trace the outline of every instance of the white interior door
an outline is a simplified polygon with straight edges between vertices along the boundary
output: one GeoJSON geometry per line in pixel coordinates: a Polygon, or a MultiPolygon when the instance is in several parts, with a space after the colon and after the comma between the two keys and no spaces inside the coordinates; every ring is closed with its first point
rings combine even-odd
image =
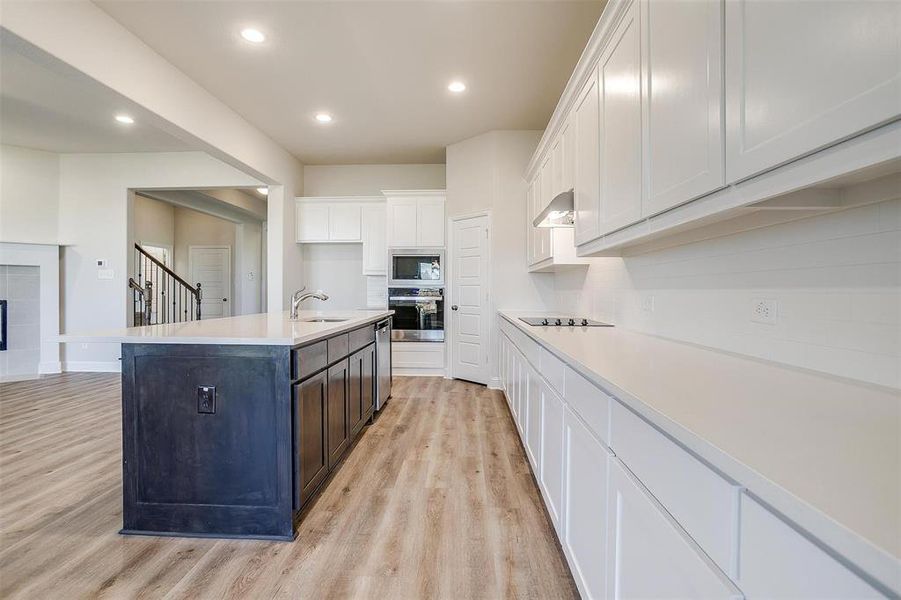
{"type": "Polygon", "coordinates": [[[487,384],[488,332],[488,217],[483,215],[454,221],[452,227],[452,304],[450,313],[452,337],[452,377],[487,384]]]}
{"type": "Polygon", "coordinates": [[[190,246],[189,251],[189,260],[191,277],[190,282],[201,284],[202,295],[201,308],[201,319],[210,319],[231,316],[231,301],[230,297],[231,281],[230,248],[226,246],[190,246]]]}

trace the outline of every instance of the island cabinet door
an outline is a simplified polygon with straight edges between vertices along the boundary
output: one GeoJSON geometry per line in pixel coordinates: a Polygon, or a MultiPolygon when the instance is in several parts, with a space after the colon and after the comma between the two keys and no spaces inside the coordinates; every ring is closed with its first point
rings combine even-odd
{"type": "Polygon", "coordinates": [[[375,344],[371,344],[360,352],[363,354],[362,368],[361,389],[361,414],[363,422],[370,417],[374,409],[375,389],[376,356],[375,351],[375,344]]]}
{"type": "Polygon", "coordinates": [[[327,411],[327,373],[323,371],[294,386],[294,417],[295,477],[294,508],[298,510],[315,491],[328,472],[328,457],[326,419],[327,411]]]}
{"type": "Polygon", "coordinates": [[[349,357],[349,366],[348,407],[347,411],[350,424],[351,440],[362,427],[364,411],[363,406],[363,371],[365,359],[364,351],[362,350],[357,352],[349,357]]]}
{"type": "Polygon", "coordinates": [[[350,423],[348,413],[349,363],[348,358],[328,368],[328,400],[327,411],[328,433],[327,437],[328,443],[328,465],[329,469],[339,462],[349,443],[350,423]]]}

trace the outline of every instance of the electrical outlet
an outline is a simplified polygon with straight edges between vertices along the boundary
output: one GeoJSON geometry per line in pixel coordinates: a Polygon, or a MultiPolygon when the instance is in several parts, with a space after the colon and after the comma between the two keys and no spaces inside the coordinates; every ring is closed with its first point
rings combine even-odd
{"type": "Polygon", "coordinates": [[[201,414],[215,414],[216,410],[216,386],[202,386],[197,386],[197,411],[201,414]]]}
{"type": "Polygon", "coordinates": [[[754,298],[751,304],[751,321],[764,324],[775,324],[777,317],[777,304],[775,299],[767,298],[754,298]]]}

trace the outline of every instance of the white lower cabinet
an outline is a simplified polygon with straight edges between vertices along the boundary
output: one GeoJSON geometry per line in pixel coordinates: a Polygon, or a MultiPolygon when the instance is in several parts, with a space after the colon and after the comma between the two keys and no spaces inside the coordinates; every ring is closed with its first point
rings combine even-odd
{"type": "Polygon", "coordinates": [[[541,468],[540,480],[546,501],[548,510],[558,536],[562,538],[563,487],[564,479],[564,428],[565,406],[563,401],[547,384],[541,384],[541,456],[540,460],[541,468]]]}
{"type": "Polygon", "coordinates": [[[542,427],[541,419],[542,415],[542,398],[540,380],[539,376],[530,368],[527,369],[528,389],[526,397],[527,403],[525,431],[526,448],[531,462],[536,479],[540,481],[541,471],[540,467],[542,427]]]}
{"type": "Polygon", "coordinates": [[[739,576],[738,582],[748,599],[808,599],[813,600],[839,598],[884,598],[881,594],[862,579],[750,497],[743,493],[741,501],[741,540],[739,576]]]}
{"type": "Polygon", "coordinates": [[[607,495],[608,465],[612,457],[607,448],[592,435],[589,430],[574,413],[566,408],[564,418],[564,502],[563,517],[565,522],[561,541],[570,564],[575,581],[583,599],[604,598],[608,564],[607,555],[607,495]]]}
{"type": "Polygon", "coordinates": [[[609,477],[607,551],[610,556],[606,597],[614,599],[679,598],[741,598],[741,593],[698,547],[688,535],[643,487],[617,458],[610,461],[609,477]]]}

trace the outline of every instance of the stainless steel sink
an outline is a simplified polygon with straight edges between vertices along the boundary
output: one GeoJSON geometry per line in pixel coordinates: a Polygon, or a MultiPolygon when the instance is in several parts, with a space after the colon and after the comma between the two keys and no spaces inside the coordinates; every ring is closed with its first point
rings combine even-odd
{"type": "Polygon", "coordinates": [[[341,318],[306,318],[304,319],[299,319],[299,322],[326,323],[334,323],[347,321],[349,319],[341,318]]]}

